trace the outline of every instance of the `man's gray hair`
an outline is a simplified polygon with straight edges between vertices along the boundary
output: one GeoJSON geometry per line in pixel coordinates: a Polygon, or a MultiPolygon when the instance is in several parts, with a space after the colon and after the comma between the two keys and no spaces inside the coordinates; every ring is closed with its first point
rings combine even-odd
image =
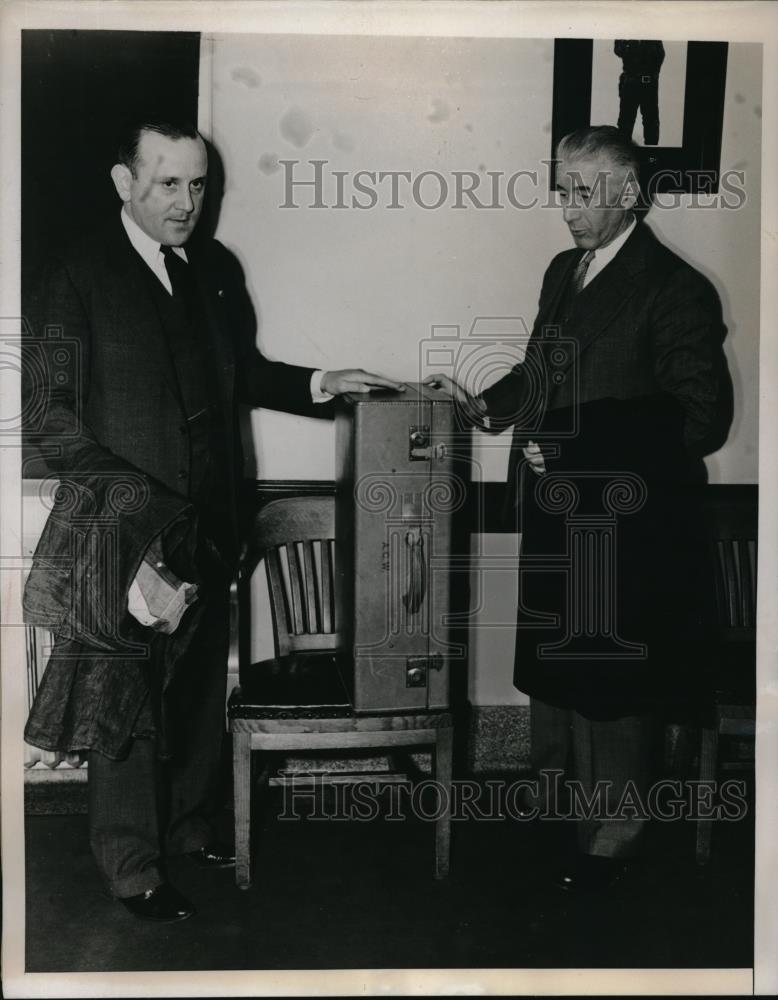
{"type": "Polygon", "coordinates": [[[602,155],[606,157],[614,167],[622,167],[627,175],[631,175],[638,183],[640,172],[640,164],[638,148],[631,138],[614,126],[602,125],[582,128],[568,134],[559,141],[557,149],[557,157],[567,159],[575,157],[597,158],[602,155]]]}

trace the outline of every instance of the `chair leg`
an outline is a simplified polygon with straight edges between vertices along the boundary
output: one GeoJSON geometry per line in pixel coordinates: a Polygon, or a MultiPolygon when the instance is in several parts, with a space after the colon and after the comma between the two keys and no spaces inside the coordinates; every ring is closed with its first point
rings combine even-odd
{"type": "Polygon", "coordinates": [[[435,879],[441,879],[447,877],[449,873],[451,804],[452,782],[453,728],[442,728],[438,730],[434,753],[434,778],[441,790],[441,802],[442,810],[435,826],[435,879]]]}
{"type": "Polygon", "coordinates": [[[250,828],[251,812],[251,735],[247,733],[233,733],[233,768],[236,866],[235,873],[237,887],[247,890],[251,884],[250,828]]]}
{"type": "MultiPolygon", "coordinates": [[[[718,749],[718,729],[711,727],[703,727],[701,733],[700,765],[699,778],[700,782],[712,783],[715,781],[718,749]]],[[[712,822],[710,818],[697,819],[696,844],[696,861],[698,865],[704,865],[709,862],[711,853],[712,822]]]]}

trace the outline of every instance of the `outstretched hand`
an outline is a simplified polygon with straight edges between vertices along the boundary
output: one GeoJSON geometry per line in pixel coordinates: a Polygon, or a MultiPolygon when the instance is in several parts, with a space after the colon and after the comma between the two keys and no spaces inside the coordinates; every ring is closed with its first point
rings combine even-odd
{"type": "Polygon", "coordinates": [[[404,384],[377,374],[370,373],[360,369],[341,370],[324,372],[321,379],[321,389],[332,396],[347,393],[362,393],[377,389],[387,389],[402,392],[405,388],[404,384]]]}

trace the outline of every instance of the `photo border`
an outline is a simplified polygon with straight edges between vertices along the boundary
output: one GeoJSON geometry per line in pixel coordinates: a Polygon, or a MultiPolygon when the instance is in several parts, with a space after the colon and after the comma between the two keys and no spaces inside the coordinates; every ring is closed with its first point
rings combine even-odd
{"type": "MultiPolygon", "coordinates": [[[[778,194],[769,182],[776,171],[778,68],[778,12],[775,3],[734,5],[705,2],[566,3],[544,4],[508,2],[497,4],[469,0],[453,3],[302,3],[216,3],[209,0],[132,0],[29,3],[11,0],[0,9],[0,57],[3,194],[0,200],[0,235],[3,265],[0,275],[1,317],[18,316],[18,100],[18,26],[130,27],[211,32],[240,31],[317,34],[388,34],[548,38],[556,35],[614,37],[614,18],[634,33],[656,35],[660,19],[663,37],[710,36],[763,44],[763,174],[762,209],[760,395],[760,577],[770,582],[778,571],[778,536],[775,513],[778,500],[778,451],[774,429],[778,424],[778,340],[772,331],[778,310],[776,234],[778,230],[778,194]]],[[[776,906],[778,801],[774,763],[778,756],[778,595],[767,585],[759,597],[757,760],[757,851],[755,969],[655,970],[351,970],[304,973],[209,973],[25,974],[23,963],[24,922],[9,916],[24,913],[22,736],[25,678],[14,667],[24,648],[22,628],[2,628],[3,679],[2,823],[4,884],[3,985],[5,996],[86,996],[341,995],[347,991],[371,995],[420,995],[443,992],[500,994],[771,994],[778,990],[778,910],[776,906]]],[[[20,603],[19,569],[8,556],[17,542],[16,523],[20,515],[19,451],[0,448],[3,520],[0,576],[3,622],[15,622],[20,603]]],[[[0,406],[6,415],[19,405],[18,380],[4,370],[0,374],[0,406]]]]}

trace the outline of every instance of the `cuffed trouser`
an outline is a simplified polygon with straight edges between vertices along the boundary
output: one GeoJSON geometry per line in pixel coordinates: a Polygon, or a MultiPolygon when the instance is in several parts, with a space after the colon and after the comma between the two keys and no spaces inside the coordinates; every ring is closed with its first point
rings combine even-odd
{"type": "Polygon", "coordinates": [[[534,772],[547,780],[540,780],[540,810],[554,816],[577,815],[576,831],[578,848],[581,853],[614,858],[630,857],[638,853],[648,818],[644,810],[651,772],[653,743],[656,726],[653,716],[636,715],[610,720],[591,720],[572,710],[555,707],[533,698],[531,702],[531,760],[534,772]],[[556,778],[552,772],[563,772],[556,778]]]}
{"type": "Polygon", "coordinates": [[[167,695],[167,739],[172,758],[160,761],[156,739],[134,738],[127,758],[116,762],[93,750],[89,758],[89,810],[90,844],[101,875],[114,896],[126,897],[150,890],[164,881],[164,856],[197,850],[214,838],[210,818],[218,803],[218,784],[224,728],[227,646],[227,619],[222,608],[206,610],[189,654],[181,661],[167,695]]]}

